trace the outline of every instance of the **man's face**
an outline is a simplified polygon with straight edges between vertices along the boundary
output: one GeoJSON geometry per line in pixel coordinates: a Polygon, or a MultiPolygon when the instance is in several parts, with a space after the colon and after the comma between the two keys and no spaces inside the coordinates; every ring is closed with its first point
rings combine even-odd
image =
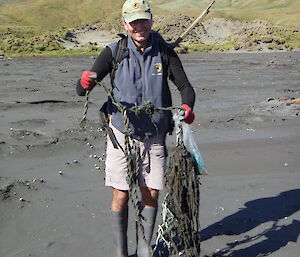
{"type": "Polygon", "coordinates": [[[127,31],[128,33],[133,39],[137,46],[141,46],[139,45],[145,46],[149,38],[151,30],[152,24],[152,20],[143,19],[139,19],[129,23],[123,22],[124,27],[127,31]]]}

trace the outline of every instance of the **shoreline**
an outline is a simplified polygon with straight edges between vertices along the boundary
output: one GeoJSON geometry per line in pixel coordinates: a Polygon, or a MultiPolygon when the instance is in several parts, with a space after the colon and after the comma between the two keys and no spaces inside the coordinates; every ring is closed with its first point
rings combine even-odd
{"type": "MultiPolygon", "coordinates": [[[[278,50],[260,51],[256,51],[238,50],[218,51],[198,51],[182,53],[177,53],[180,55],[194,55],[206,53],[213,54],[223,54],[221,53],[228,54],[266,54],[271,53],[269,54],[276,53],[288,53],[299,52],[300,48],[297,48],[290,51],[286,50],[278,50]]],[[[69,52],[65,55],[64,54],[60,55],[47,55],[47,53],[43,54],[29,55],[24,56],[20,55],[21,56],[5,57],[0,55],[0,62],[2,61],[15,59],[30,58],[49,58],[70,57],[80,57],[84,56],[92,58],[92,59],[99,55],[101,51],[93,53],[87,53],[84,51],[81,52],[83,53],[73,54],[69,52]]]]}

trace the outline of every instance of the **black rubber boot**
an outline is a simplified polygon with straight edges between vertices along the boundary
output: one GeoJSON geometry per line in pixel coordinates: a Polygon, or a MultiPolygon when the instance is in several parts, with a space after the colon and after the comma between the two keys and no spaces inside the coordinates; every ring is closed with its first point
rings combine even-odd
{"type": "Polygon", "coordinates": [[[114,240],[116,251],[116,257],[128,257],[127,235],[128,219],[128,208],[125,208],[127,209],[121,212],[117,212],[111,211],[112,223],[112,227],[114,235],[114,240]]]}
{"type": "Polygon", "coordinates": [[[143,238],[140,228],[139,229],[137,225],[137,257],[151,257],[151,254],[150,249],[151,245],[150,245],[153,233],[156,218],[157,212],[157,208],[149,207],[141,207],[141,215],[146,219],[142,221],[142,224],[144,228],[144,233],[146,241],[143,238]]]}

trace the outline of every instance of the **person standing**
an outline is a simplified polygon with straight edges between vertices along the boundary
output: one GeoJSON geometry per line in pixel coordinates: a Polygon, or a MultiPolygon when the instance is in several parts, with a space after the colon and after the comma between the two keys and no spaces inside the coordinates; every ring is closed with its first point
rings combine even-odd
{"type": "MultiPolygon", "coordinates": [[[[169,77],[180,91],[182,102],[181,106],[184,110],[184,121],[190,124],[194,121],[193,107],[195,100],[195,93],[185,73],[179,57],[170,45],[166,43],[158,33],[151,30],[153,22],[149,3],[144,0],[126,0],[122,8],[122,23],[127,33],[126,39],[126,46],[121,49],[124,55],[116,67],[116,53],[120,47],[120,40],[109,44],[100,54],[90,70],[85,70],[77,84],[77,93],[81,96],[85,95],[87,90],[92,90],[96,83],[92,77],[96,74],[97,80],[101,81],[107,74],[113,74],[111,93],[117,101],[128,107],[139,106],[149,100],[156,108],[172,106],[171,96],[167,81],[169,77]]],[[[137,245],[137,257],[150,257],[150,245],[157,213],[159,192],[164,186],[164,176],[167,156],[165,144],[166,134],[172,130],[170,111],[156,111],[150,118],[148,114],[141,114],[137,116],[133,113],[128,114],[133,139],[139,147],[139,152],[140,160],[138,183],[140,188],[141,198],[139,205],[141,214],[144,218],[142,222],[146,242],[139,234],[137,245]]],[[[126,181],[127,169],[126,157],[124,153],[125,144],[124,139],[124,127],[123,116],[112,102],[108,101],[109,126],[119,147],[115,148],[112,139],[108,136],[105,168],[106,176],[105,185],[113,188],[113,193],[111,205],[111,212],[112,224],[115,240],[116,252],[114,256],[123,257],[128,257],[127,236],[129,187],[126,181]]]]}

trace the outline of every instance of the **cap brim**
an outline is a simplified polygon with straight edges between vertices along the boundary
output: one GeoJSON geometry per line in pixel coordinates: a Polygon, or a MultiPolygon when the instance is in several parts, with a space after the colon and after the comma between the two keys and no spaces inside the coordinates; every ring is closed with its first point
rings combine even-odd
{"type": "Polygon", "coordinates": [[[140,12],[142,13],[137,13],[129,15],[127,16],[129,17],[124,16],[126,17],[123,17],[125,21],[125,22],[129,23],[134,21],[137,20],[142,19],[151,20],[152,18],[152,17],[151,13],[140,12]]]}

